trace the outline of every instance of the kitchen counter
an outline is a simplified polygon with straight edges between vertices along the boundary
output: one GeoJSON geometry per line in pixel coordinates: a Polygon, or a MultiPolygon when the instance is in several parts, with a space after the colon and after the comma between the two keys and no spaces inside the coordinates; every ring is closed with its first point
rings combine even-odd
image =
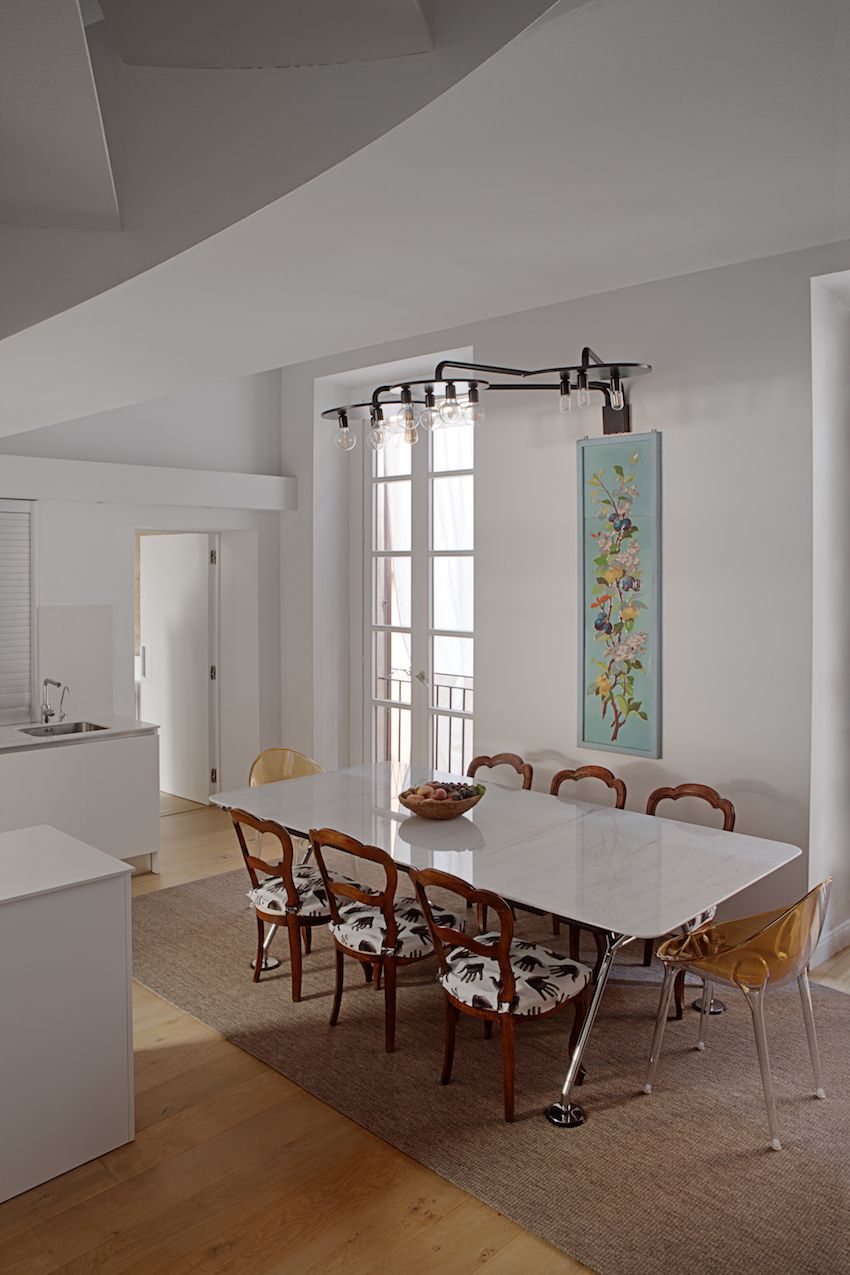
{"type": "Polygon", "coordinates": [[[157,870],[159,843],[159,729],[156,725],[118,716],[80,713],[67,721],[90,721],[106,729],[74,734],[35,737],[24,734],[19,724],[0,727],[0,834],[47,823],[74,838],[125,861],[140,871],[157,870]]]}
{"type": "MultiPolygon", "coordinates": [[[[159,729],[157,725],[117,716],[99,714],[92,717],[68,717],[66,721],[88,720],[107,729],[81,733],[39,737],[25,734],[23,730],[43,723],[24,723],[0,726],[0,754],[11,753],[41,749],[54,749],[68,745],[86,744],[136,736],[157,734],[159,729]]],[[[54,718],[50,725],[59,725],[54,718]]]]}

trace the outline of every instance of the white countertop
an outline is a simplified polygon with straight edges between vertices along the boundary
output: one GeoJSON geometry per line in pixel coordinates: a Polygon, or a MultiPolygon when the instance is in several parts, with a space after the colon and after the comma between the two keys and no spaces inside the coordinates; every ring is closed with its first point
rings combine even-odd
{"type": "Polygon", "coordinates": [[[747,835],[530,792],[507,789],[484,778],[487,791],[479,804],[467,815],[442,823],[410,815],[398,804],[397,793],[442,773],[381,763],[213,795],[211,801],[226,808],[240,808],[304,834],[312,828],[331,827],[388,852],[400,866],[435,867],[521,903],[619,933],[650,939],[672,931],[704,911],[741,891],[802,854],[798,847],[747,835]]]}
{"type": "MultiPolygon", "coordinates": [[[[159,729],[158,725],[112,715],[95,714],[91,716],[68,717],[68,721],[90,721],[107,729],[97,731],[41,737],[24,734],[26,728],[43,724],[38,722],[0,726],[0,754],[37,749],[94,743],[105,740],[157,733],[159,729]]],[[[55,719],[51,724],[58,724],[55,719]]]]}
{"type": "Polygon", "coordinates": [[[92,847],[48,825],[39,825],[0,834],[0,904],[110,878],[132,874],[132,867],[112,855],[92,847]]]}

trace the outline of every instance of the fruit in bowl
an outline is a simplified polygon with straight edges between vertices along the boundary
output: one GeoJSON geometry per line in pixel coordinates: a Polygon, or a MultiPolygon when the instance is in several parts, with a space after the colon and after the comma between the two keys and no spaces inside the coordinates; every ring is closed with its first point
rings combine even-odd
{"type": "Polygon", "coordinates": [[[484,785],[470,782],[455,782],[435,780],[407,790],[399,794],[399,802],[412,813],[433,819],[448,819],[455,818],[474,807],[484,794],[486,790],[484,785]]]}

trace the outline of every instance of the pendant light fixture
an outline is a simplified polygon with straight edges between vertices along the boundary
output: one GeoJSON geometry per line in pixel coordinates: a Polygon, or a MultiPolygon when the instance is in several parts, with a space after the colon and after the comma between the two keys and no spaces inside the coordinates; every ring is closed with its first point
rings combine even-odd
{"type": "Polygon", "coordinates": [[[400,434],[408,445],[416,444],[422,431],[461,425],[478,425],[486,419],[486,409],[481,400],[481,391],[557,391],[558,413],[567,414],[575,408],[587,409],[602,398],[603,434],[630,433],[630,411],[626,396],[626,381],[653,370],[649,364],[619,361],[607,363],[589,347],[584,347],[580,363],[534,370],[444,360],[439,363],[432,378],[378,386],[368,402],[340,406],[323,411],[321,417],[338,423],[336,446],[343,451],[351,451],[357,443],[350,423],[357,420],[368,425],[368,444],[379,451],[391,434],[400,434]],[[555,376],[555,381],[534,379],[555,376]],[[487,374],[488,380],[481,379],[479,373],[487,374]]]}

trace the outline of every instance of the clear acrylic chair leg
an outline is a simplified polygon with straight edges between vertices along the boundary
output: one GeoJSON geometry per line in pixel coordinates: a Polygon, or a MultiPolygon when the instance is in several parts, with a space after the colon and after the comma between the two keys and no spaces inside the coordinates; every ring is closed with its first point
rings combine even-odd
{"type": "Polygon", "coordinates": [[[772,1149],[781,1151],[781,1143],[779,1137],[778,1122],[773,1089],[764,1019],[764,1004],[766,993],[766,986],[758,989],[742,989],[751,1011],[767,1112],[772,1149]]]}
{"type": "Polygon", "coordinates": [[[704,981],[703,990],[701,996],[701,1008],[699,1018],[699,1027],[696,1048],[701,1051],[705,1049],[705,1032],[711,1016],[712,994],[712,985],[710,980],[706,978],[704,981]]]}
{"type": "Polygon", "coordinates": [[[665,966],[664,976],[646,1080],[643,1087],[643,1093],[651,1094],[655,1079],[670,1003],[672,998],[677,971],[675,967],[665,966]]]}
{"type": "Polygon", "coordinates": [[[815,1088],[815,1096],[821,1099],[825,1098],[816,1032],[807,970],[804,969],[797,981],[800,994],[813,1072],[815,1088]]]}

